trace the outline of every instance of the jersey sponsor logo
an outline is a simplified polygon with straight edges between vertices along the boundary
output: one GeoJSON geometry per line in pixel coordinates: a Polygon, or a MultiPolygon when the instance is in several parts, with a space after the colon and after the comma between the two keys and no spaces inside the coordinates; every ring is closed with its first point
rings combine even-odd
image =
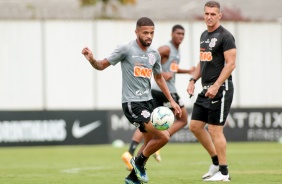
{"type": "Polygon", "coordinates": [[[144,64],[137,62],[135,62],[135,66],[141,66],[139,67],[146,66],[144,64]]]}
{"type": "Polygon", "coordinates": [[[149,62],[151,65],[154,65],[156,61],[155,56],[154,54],[150,53],[148,54],[149,62]]]}
{"type": "Polygon", "coordinates": [[[138,66],[135,66],[134,69],[134,76],[136,77],[140,77],[149,78],[150,80],[152,72],[152,69],[147,68],[138,66]]]}
{"type": "Polygon", "coordinates": [[[150,117],[150,113],[151,114],[148,110],[143,110],[141,114],[144,118],[146,118],[150,117]]]}
{"type": "Polygon", "coordinates": [[[170,71],[173,72],[177,72],[178,70],[178,66],[179,68],[178,64],[173,62],[174,63],[171,63],[170,67],[170,71]]]}
{"type": "Polygon", "coordinates": [[[136,95],[141,96],[144,94],[148,94],[149,93],[149,89],[144,90],[146,91],[137,90],[136,93],[135,91],[136,95]]]}
{"type": "Polygon", "coordinates": [[[212,60],[213,59],[212,54],[211,52],[202,52],[201,50],[200,55],[200,61],[208,61],[208,62],[212,60]]]}
{"type": "Polygon", "coordinates": [[[148,59],[148,57],[144,56],[146,55],[140,56],[136,55],[132,55],[132,58],[139,58],[144,59],[148,59]]]}

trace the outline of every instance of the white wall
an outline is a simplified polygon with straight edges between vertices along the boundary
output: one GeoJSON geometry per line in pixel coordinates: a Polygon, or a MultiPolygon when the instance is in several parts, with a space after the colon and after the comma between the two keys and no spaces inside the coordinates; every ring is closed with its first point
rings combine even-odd
{"type": "MultiPolygon", "coordinates": [[[[120,65],[112,66],[103,71],[95,71],[81,53],[83,46],[89,46],[94,52],[94,56],[98,59],[102,59],[108,56],[117,45],[135,39],[135,21],[79,21],[49,20],[45,21],[0,21],[0,110],[45,110],[72,109],[76,110],[95,109],[121,109],[121,80],[120,65]]],[[[237,67],[233,73],[235,92],[233,107],[282,107],[282,25],[278,23],[248,23],[222,22],[222,25],[235,35],[237,47],[237,67]]],[[[181,46],[181,53],[182,61],[180,65],[183,69],[197,64],[199,56],[199,37],[206,25],[202,22],[170,22],[160,21],[155,23],[155,36],[152,46],[157,47],[167,42],[170,38],[171,29],[174,24],[182,24],[186,30],[185,38],[181,46]]],[[[189,99],[186,90],[190,76],[183,74],[177,76],[176,86],[187,107],[192,107],[195,97],[189,99]]],[[[196,92],[200,92],[201,88],[198,82],[196,92]]]]}

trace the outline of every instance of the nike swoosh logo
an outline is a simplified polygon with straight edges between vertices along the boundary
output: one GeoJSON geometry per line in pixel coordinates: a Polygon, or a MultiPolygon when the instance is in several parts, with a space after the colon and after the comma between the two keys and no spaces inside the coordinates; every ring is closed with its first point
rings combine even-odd
{"type": "Polygon", "coordinates": [[[211,101],[212,104],[219,102],[217,101],[211,101]]]}
{"type": "Polygon", "coordinates": [[[72,127],[72,133],[75,138],[80,138],[84,136],[92,131],[101,125],[101,122],[100,121],[96,121],[81,127],[80,125],[80,121],[79,120],[75,120],[75,121],[72,127]]]}

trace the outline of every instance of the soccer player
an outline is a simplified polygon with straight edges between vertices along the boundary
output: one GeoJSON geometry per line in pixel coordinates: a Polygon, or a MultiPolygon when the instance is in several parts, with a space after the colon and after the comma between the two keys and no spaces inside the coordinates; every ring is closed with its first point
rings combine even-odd
{"type": "MultiPolygon", "coordinates": [[[[160,54],[161,58],[162,74],[165,80],[170,91],[171,95],[181,108],[182,114],[181,118],[177,117],[175,122],[168,130],[171,136],[182,128],[187,125],[187,120],[188,116],[185,107],[178,94],[175,85],[175,73],[186,74],[192,74],[195,70],[194,66],[189,69],[183,69],[179,68],[179,64],[181,59],[180,55],[179,48],[184,38],[185,34],[185,30],[183,26],[177,24],[172,27],[171,40],[159,48],[158,50],[160,54]]],[[[137,129],[134,133],[132,139],[128,152],[123,153],[122,158],[126,165],[128,170],[132,169],[130,162],[131,157],[134,155],[135,150],[142,139],[142,133],[137,129]]],[[[154,108],[161,106],[165,106],[171,109],[171,105],[165,95],[154,80],[152,82],[152,92],[154,108]]],[[[158,151],[154,153],[154,157],[159,163],[161,160],[160,151],[158,151]]]]}
{"type": "Polygon", "coordinates": [[[220,20],[222,16],[219,3],[215,1],[208,1],[204,7],[204,17],[207,28],[207,30],[202,33],[200,40],[200,61],[193,76],[190,80],[187,91],[189,95],[193,95],[196,81],[201,78],[201,81],[203,88],[202,92],[198,94],[197,100],[194,104],[190,125],[190,129],[211,157],[213,163],[210,167],[208,172],[201,177],[206,181],[230,181],[226,156],[226,140],[223,132],[223,128],[231,106],[234,91],[231,72],[235,69],[236,53],[236,49],[234,37],[230,32],[220,25],[220,20]],[[204,128],[207,123],[207,127],[208,131],[204,128]]]}
{"type": "Polygon", "coordinates": [[[145,170],[145,165],[148,158],[167,143],[170,139],[170,135],[168,131],[161,131],[156,129],[150,122],[150,116],[153,109],[153,105],[151,91],[151,79],[152,73],[157,83],[171,103],[172,107],[175,111],[175,114],[181,117],[181,110],[178,104],[173,100],[165,81],[161,73],[162,72],[159,52],[150,46],[153,39],[155,26],[152,20],[146,17],[142,17],[137,21],[135,33],[137,38],[125,44],[118,46],[109,57],[99,61],[94,58],[92,51],[88,48],[83,48],[82,53],[85,57],[96,70],[103,70],[111,65],[115,65],[120,61],[122,74],[122,105],[123,111],[129,122],[136,126],[142,133],[144,138],[143,146],[140,149],[140,154],[136,157],[131,158],[131,162],[133,169],[125,179],[125,183],[147,183],[149,179],[145,170]]]}

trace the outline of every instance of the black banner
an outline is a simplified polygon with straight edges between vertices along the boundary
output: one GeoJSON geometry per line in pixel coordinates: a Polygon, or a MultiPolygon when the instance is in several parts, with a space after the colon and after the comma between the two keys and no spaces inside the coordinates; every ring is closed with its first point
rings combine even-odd
{"type": "MultiPolygon", "coordinates": [[[[42,145],[67,145],[90,144],[106,144],[111,143],[115,140],[119,139],[128,144],[136,128],[129,123],[121,110],[99,110],[97,111],[0,111],[0,146],[19,146],[42,145]]],[[[282,138],[282,108],[242,108],[238,109],[232,109],[227,119],[224,131],[227,141],[277,141],[282,138]]],[[[170,142],[196,142],[197,140],[186,126],[172,136],[170,142]]]]}
{"type": "Polygon", "coordinates": [[[103,144],[109,142],[107,132],[107,125],[106,117],[107,111],[21,111],[3,112],[0,112],[0,146],[14,146],[37,145],[62,145],[85,144],[103,144]]]}
{"type": "Polygon", "coordinates": [[[282,108],[244,108],[240,109],[232,109],[227,119],[226,125],[224,129],[225,136],[228,141],[278,141],[282,136],[282,108]]]}
{"type": "MultiPolygon", "coordinates": [[[[231,110],[224,128],[224,133],[227,141],[277,141],[281,138],[282,140],[282,108],[235,108],[231,110]]],[[[131,138],[135,129],[135,127],[129,123],[121,111],[112,112],[109,113],[111,118],[108,122],[110,123],[108,132],[110,136],[109,140],[112,141],[116,139],[120,139],[127,143],[131,141],[131,138]]],[[[171,137],[170,142],[196,142],[197,140],[193,134],[189,130],[187,125],[181,130],[177,132],[171,137]]],[[[191,113],[191,109],[188,109],[188,112],[191,113]]],[[[189,114],[189,118],[191,118],[191,114],[189,114]]],[[[188,123],[191,121],[188,119],[188,123]]]]}

